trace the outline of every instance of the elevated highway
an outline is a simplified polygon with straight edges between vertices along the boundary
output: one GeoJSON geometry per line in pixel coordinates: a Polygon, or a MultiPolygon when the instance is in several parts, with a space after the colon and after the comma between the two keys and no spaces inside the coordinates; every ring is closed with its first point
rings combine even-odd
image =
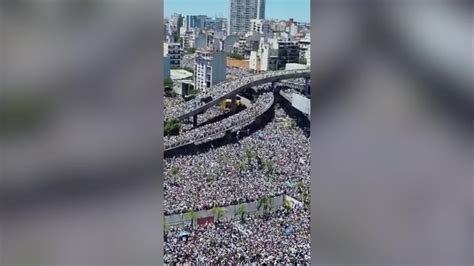
{"type": "MultiPolygon", "coordinates": [[[[229,99],[233,99],[234,101],[236,95],[249,88],[267,83],[274,83],[282,80],[298,78],[304,78],[309,81],[310,76],[310,72],[309,68],[304,70],[285,70],[252,75],[244,78],[225,81],[214,86],[206,96],[212,97],[211,101],[200,106],[188,112],[178,116],[177,118],[181,120],[191,117],[194,117],[208,109],[213,106],[219,104],[222,100],[229,99]]],[[[306,81],[306,87],[309,85],[306,81]]]]}

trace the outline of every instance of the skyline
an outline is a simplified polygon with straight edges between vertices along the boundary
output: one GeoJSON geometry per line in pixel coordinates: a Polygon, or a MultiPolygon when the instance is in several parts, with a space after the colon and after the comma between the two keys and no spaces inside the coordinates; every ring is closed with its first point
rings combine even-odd
{"type": "MultiPolygon", "coordinates": [[[[164,16],[167,17],[174,13],[179,13],[183,15],[206,15],[213,18],[215,16],[229,18],[229,12],[230,4],[229,0],[164,0],[164,16]]],[[[310,0],[292,0],[292,5],[288,5],[288,0],[266,0],[265,19],[287,19],[292,18],[298,22],[310,22],[310,0]]]]}

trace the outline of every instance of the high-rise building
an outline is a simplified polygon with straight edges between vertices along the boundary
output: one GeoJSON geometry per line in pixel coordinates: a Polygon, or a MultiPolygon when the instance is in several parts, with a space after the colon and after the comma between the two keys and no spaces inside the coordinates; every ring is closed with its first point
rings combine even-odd
{"type": "Polygon", "coordinates": [[[228,33],[229,34],[248,32],[250,29],[250,19],[265,19],[265,0],[230,0],[230,11],[228,33]]]}

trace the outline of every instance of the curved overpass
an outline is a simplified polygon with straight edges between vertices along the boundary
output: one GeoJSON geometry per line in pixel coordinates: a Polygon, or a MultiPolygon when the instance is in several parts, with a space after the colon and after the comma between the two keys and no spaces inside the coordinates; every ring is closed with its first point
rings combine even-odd
{"type": "Polygon", "coordinates": [[[218,84],[210,89],[212,90],[210,94],[205,96],[211,96],[213,99],[209,102],[187,113],[178,116],[177,118],[181,120],[197,115],[211,107],[218,104],[223,100],[231,98],[249,88],[267,83],[275,82],[287,79],[300,78],[310,78],[310,69],[305,69],[303,70],[287,70],[270,72],[262,74],[257,74],[242,78],[223,82],[218,84]]]}
{"type": "MultiPolygon", "coordinates": [[[[203,131],[196,135],[188,136],[179,141],[171,141],[165,137],[164,150],[167,151],[185,146],[191,144],[199,144],[207,142],[224,136],[228,131],[234,132],[247,126],[254,122],[256,119],[266,112],[272,107],[274,103],[274,98],[272,93],[268,99],[253,106],[250,108],[257,108],[253,110],[246,109],[237,115],[244,115],[233,122],[221,127],[222,128],[217,127],[207,132],[203,131]],[[250,112],[247,115],[246,112],[250,112]]],[[[217,126],[214,124],[209,124],[209,126],[217,126]]],[[[232,119],[232,117],[228,117],[230,118],[225,119],[232,119]]]]}

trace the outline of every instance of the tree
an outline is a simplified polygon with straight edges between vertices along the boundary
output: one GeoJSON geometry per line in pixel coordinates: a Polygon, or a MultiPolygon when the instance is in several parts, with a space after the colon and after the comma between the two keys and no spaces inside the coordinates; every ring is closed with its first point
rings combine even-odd
{"type": "Polygon", "coordinates": [[[243,223],[244,219],[244,216],[246,212],[245,206],[243,203],[239,205],[237,212],[240,217],[241,215],[241,220],[243,223]]]}
{"type": "Polygon", "coordinates": [[[189,54],[194,54],[196,52],[196,48],[189,48],[185,50],[187,51],[186,52],[189,54]]]}
{"type": "Polygon", "coordinates": [[[191,89],[190,91],[189,89],[188,95],[193,95],[194,96],[198,95],[199,91],[200,90],[195,89],[191,89]]]}
{"type": "Polygon", "coordinates": [[[164,83],[165,88],[173,88],[173,81],[170,77],[166,77],[168,78],[165,78],[164,83]]]}
{"type": "Polygon", "coordinates": [[[304,58],[300,58],[298,62],[299,64],[303,64],[306,65],[307,64],[307,60],[304,58]]]}
{"type": "Polygon", "coordinates": [[[248,167],[246,163],[242,160],[240,161],[236,161],[234,167],[238,169],[239,170],[239,174],[242,174],[242,172],[247,171],[248,167]]]}
{"type": "Polygon", "coordinates": [[[174,135],[178,135],[181,128],[181,124],[179,120],[175,118],[168,120],[165,121],[164,126],[164,135],[167,136],[174,135]]]}
{"type": "Polygon", "coordinates": [[[287,210],[291,209],[291,204],[289,200],[288,201],[287,197],[284,197],[283,203],[283,207],[287,210]]]}
{"type": "Polygon", "coordinates": [[[245,57],[241,55],[236,53],[230,53],[228,56],[231,58],[239,60],[243,60],[244,58],[245,57]]]}
{"type": "Polygon", "coordinates": [[[302,200],[304,204],[309,205],[310,200],[310,196],[309,189],[304,183],[303,181],[299,181],[297,184],[297,190],[300,195],[301,193],[301,200],[302,200]]]}
{"type": "Polygon", "coordinates": [[[172,176],[176,176],[179,172],[179,167],[175,165],[173,165],[170,170],[169,172],[172,176]]]}
{"type": "Polygon", "coordinates": [[[255,157],[255,152],[251,147],[247,147],[245,150],[246,155],[248,164],[250,164],[251,160],[255,157]]]}
{"type": "Polygon", "coordinates": [[[214,216],[214,220],[215,222],[219,222],[220,218],[223,217],[224,213],[225,213],[225,209],[221,207],[216,207],[218,206],[211,208],[211,212],[212,212],[214,216]]]}
{"type": "Polygon", "coordinates": [[[303,193],[303,192],[305,189],[305,185],[303,181],[299,181],[297,184],[297,189],[299,193],[303,193]]]}
{"type": "Polygon", "coordinates": [[[194,220],[198,219],[197,218],[197,213],[192,209],[191,209],[186,213],[184,215],[185,219],[190,220],[191,222],[191,226],[193,229],[194,225],[194,220]]]}
{"type": "Polygon", "coordinates": [[[263,196],[258,200],[257,205],[257,210],[263,209],[264,213],[267,213],[271,211],[272,199],[268,196],[263,196]]]}
{"type": "Polygon", "coordinates": [[[273,173],[274,168],[273,167],[273,161],[270,159],[269,159],[265,161],[265,164],[267,169],[267,173],[271,173],[269,174],[273,173]]]}

